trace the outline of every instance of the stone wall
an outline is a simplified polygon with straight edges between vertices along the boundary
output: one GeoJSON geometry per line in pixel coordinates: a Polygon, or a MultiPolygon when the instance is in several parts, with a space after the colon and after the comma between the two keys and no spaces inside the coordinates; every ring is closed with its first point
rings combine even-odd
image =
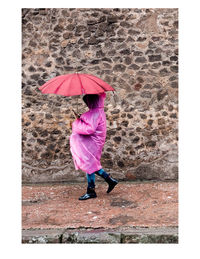
{"type": "Polygon", "coordinates": [[[104,9],[81,9],[77,8],[63,9],[24,9],[22,11],[22,176],[23,182],[80,181],[85,180],[85,174],[81,171],[75,171],[69,147],[69,137],[71,133],[71,124],[75,119],[70,109],[78,107],[81,112],[87,111],[87,108],[80,97],[67,97],[52,95],[44,95],[37,88],[43,84],[51,78],[62,74],[73,73],[77,70],[83,73],[90,73],[100,77],[116,89],[116,94],[108,92],[105,104],[105,110],[107,118],[107,136],[101,159],[102,166],[115,177],[122,180],[178,180],[178,152],[177,148],[178,134],[178,9],[130,9],[126,8],[104,9]]]}

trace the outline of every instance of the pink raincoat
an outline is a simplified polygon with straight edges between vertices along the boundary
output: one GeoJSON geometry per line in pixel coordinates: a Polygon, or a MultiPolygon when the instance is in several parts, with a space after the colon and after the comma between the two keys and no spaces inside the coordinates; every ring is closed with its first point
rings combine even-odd
{"type": "Polygon", "coordinates": [[[89,174],[93,173],[98,170],[102,168],[100,161],[102,150],[105,142],[106,136],[106,116],[104,110],[104,101],[106,97],[106,93],[101,93],[103,94],[99,94],[99,99],[98,103],[92,104],[94,105],[88,104],[89,110],[81,115],[80,119],[76,119],[72,124],[72,133],[70,137],[70,150],[72,154],[74,165],[76,170],[80,169],[85,172],[89,174]]]}

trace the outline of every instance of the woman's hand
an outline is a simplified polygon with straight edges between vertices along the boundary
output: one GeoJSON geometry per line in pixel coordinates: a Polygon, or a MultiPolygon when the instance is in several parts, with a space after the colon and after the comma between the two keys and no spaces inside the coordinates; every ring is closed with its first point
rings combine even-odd
{"type": "Polygon", "coordinates": [[[73,113],[74,111],[74,115],[76,118],[80,118],[81,115],[76,113],[72,108],[73,113]]]}

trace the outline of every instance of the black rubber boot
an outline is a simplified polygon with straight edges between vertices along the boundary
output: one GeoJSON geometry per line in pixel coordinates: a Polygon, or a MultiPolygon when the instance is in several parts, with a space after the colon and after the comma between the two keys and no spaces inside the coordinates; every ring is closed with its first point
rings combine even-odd
{"type": "Polygon", "coordinates": [[[111,175],[105,172],[105,171],[101,169],[101,170],[95,172],[95,173],[101,177],[107,182],[109,186],[108,185],[107,193],[110,193],[118,183],[118,181],[114,179],[110,176],[111,175]],[[101,174],[100,172],[101,171],[101,174]]]}
{"type": "Polygon", "coordinates": [[[86,200],[92,198],[96,198],[97,196],[95,190],[95,188],[92,188],[88,187],[87,189],[87,193],[79,197],[79,200],[86,200]]]}
{"type": "Polygon", "coordinates": [[[109,185],[108,188],[107,193],[110,193],[118,183],[118,181],[114,179],[109,175],[106,179],[105,177],[105,180],[108,184],[109,185]]]}

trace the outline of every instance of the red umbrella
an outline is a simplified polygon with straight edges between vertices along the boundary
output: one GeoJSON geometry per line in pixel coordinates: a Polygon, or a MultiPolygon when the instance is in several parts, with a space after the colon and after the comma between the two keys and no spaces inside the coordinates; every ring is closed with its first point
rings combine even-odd
{"type": "Polygon", "coordinates": [[[48,93],[49,94],[54,94],[66,96],[70,96],[86,94],[98,94],[102,93],[106,91],[115,91],[115,89],[113,88],[108,84],[99,78],[93,75],[87,74],[74,73],[72,74],[61,75],[51,79],[39,88],[44,94],[48,93]]]}

